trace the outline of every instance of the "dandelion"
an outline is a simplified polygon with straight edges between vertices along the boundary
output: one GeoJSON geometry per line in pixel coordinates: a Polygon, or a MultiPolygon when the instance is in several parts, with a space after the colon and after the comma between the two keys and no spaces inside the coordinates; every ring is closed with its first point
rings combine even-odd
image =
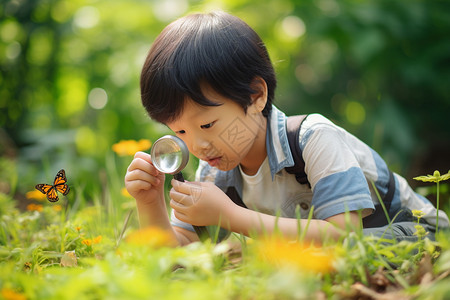
{"type": "Polygon", "coordinates": [[[25,195],[27,199],[31,199],[35,200],[42,201],[46,199],[46,195],[37,190],[33,190],[26,193],[25,195]]]}
{"type": "Polygon", "coordinates": [[[296,242],[291,242],[285,239],[279,238],[270,238],[259,241],[255,244],[258,257],[273,265],[282,266],[293,267],[297,269],[314,273],[319,273],[323,274],[328,273],[333,270],[334,255],[329,251],[322,248],[304,245],[304,244],[296,242]]]}
{"type": "Polygon", "coordinates": [[[44,207],[40,204],[36,204],[33,203],[29,204],[28,204],[26,208],[29,211],[35,211],[42,212],[43,208],[44,207]]]}
{"type": "Polygon", "coordinates": [[[169,232],[165,230],[161,229],[157,227],[150,227],[135,231],[128,235],[125,241],[129,244],[137,246],[148,246],[152,248],[157,248],[171,246],[175,246],[176,244],[173,238],[169,232]]]}
{"type": "Polygon", "coordinates": [[[6,288],[2,288],[1,292],[0,290],[0,295],[1,295],[3,299],[8,300],[26,300],[26,299],[25,295],[16,291],[12,289],[6,288]]]}
{"type": "Polygon", "coordinates": [[[151,141],[146,139],[142,139],[138,141],[132,140],[122,140],[118,143],[117,143],[112,146],[112,150],[118,154],[120,156],[130,156],[135,154],[136,152],[141,151],[148,150],[151,146],[151,141]]]}

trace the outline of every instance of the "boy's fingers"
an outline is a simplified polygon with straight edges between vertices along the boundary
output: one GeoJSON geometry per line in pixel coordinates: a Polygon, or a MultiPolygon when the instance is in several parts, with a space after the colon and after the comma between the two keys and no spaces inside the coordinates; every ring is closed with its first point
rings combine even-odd
{"type": "Polygon", "coordinates": [[[173,201],[180,205],[184,207],[192,205],[192,197],[189,195],[182,193],[178,192],[174,189],[171,189],[169,194],[171,199],[171,203],[173,201]]]}
{"type": "Polygon", "coordinates": [[[185,194],[190,195],[194,189],[196,190],[200,188],[200,186],[195,182],[181,182],[177,180],[173,179],[172,179],[171,183],[173,188],[178,192],[181,193],[185,194]]]}
{"type": "Polygon", "coordinates": [[[149,173],[141,170],[142,169],[134,169],[134,170],[127,172],[126,176],[125,177],[126,181],[144,181],[149,183],[153,185],[156,185],[160,183],[160,179],[149,173]]]}
{"type": "Polygon", "coordinates": [[[151,188],[151,184],[148,182],[140,180],[135,180],[137,181],[128,182],[127,185],[127,190],[148,190],[151,188]]]}
{"type": "Polygon", "coordinates": [[[134,156],[135,159],[138,158],[142,159],[148,162],[148,163],[152,163],[151,156],[150,154],[140,151],[138,152],[136,152],[134,156]]]}
{"type": "Polygon", "coordinates": [[[161,173],[152,165],[151,160],[149,161],[144,157],[135,157],[129,167],[127,171],[130,172],[137,170],[140,170],[154,176],[157,176],[161,173]]]}

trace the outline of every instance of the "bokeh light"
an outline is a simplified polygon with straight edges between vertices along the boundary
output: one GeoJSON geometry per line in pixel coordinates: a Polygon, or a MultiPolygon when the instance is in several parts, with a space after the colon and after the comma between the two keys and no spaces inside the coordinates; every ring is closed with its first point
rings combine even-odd
{"type": "Polygon", "coordinates": [[[88,99],[89,104],[92,108],[97,109],[101,109],[105,107],[108,101],[108,96],[105,90],[101,88],[94,88],[89,92],[88,99]]]}

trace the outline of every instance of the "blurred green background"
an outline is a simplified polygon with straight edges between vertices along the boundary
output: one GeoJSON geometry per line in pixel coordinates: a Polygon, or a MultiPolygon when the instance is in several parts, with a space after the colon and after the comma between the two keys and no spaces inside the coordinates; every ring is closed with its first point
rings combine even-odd
{"type": "MultiPolygon", "coordinates": [[[[450,1],[435,1],[265,0],[215,0],[207,1],[185,0],[91,0],[2,0],[0,7],[0,171],[0,191],[6,192],[13,187],[18,196],[33,189],[36,183],[51,181],[58,170],[64,167],[70,183],[90,192],[108,188],[108,176],[115,171],[116,180],[109,184],[120,185],[131,157],[117,157],[111,150],[112,145],[123,139],[149,139],[153,141],[168,132],[165,127],[150,121],[140,103],[139,76],[146,54],[158,33],[171,21],[190,12],[202,12],[221,9],[241,17],[258,32],[266,43],[277,72],[279,83],[275,104],[289,114],[320,112],[359,137],[380,153],[394,171],[402,173],[412,183],[411,177],[432,173],[436,168],[444,174],[450,167],[450,128],[449,124],[450,102],[450,1]],[[3,183],[15,176],[16,185],[10,188],[3,183]]],[[[191,179],[195,161],[188,172],[191,179]]]]}

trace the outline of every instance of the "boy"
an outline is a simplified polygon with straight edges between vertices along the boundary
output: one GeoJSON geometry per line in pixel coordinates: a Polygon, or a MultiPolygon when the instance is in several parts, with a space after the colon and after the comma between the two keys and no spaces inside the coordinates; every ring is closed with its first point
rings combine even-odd
{"type": "MultiPolygon", "coordinates": [[[[415,209],[425,212],[423,225],[432,239],[437,211],[429,201],[413,192],[405,180],[397,174],[392,175],[379,155],[359,140],[321,115],[313,114],[306,117],[301,125],[298,142],[302,153],[309,185],[298,183],[294,175],[284,169],[295,164],[287,139],[285,115],[272,105],[276,83],[275,73],[265,46],[259,37],[248,25],[238,18],[222,12],[207,14],[194,14],[177,20],[166,27],[152,45],[141,74],[141,90],[142,102],[151,118],[166,125],[184,141],[191,153],[200,159],[196,182],[178,182],[173,179],[170,193],[171,221],[168,216],[164,196],[164,176],[153,167],[150,155],[139,151],[128,168],[125,180],[128,191],[136,200],[141,226],[156,226],[168,230],[181,246],[199,239],[190,224],[198,226],[218,225],[228,230],[246,235],[272,234],[276,231],[289,238],[296,239],[299,235],[299,228],[306,228],[308,214],[313,207],[313,217],[308,226],[305,239],[319,243],[328,238],[338,239],[347,227],[357,231],[364,222],[366,234],[402,239],[414,239],[414,219],[407,214],[401,213],[391,231],[381,226],[387,223],[367,222],[377,206],[378,215],[381,209],[372,181],[382,196],[390,195],[389,216],[393,215],[415,209]],[[232,194],[241,199],[240,206],[229,198],[232,194]]],[[[441,210],[439,225],[448,226],[448,217],[441,210]]]]}

